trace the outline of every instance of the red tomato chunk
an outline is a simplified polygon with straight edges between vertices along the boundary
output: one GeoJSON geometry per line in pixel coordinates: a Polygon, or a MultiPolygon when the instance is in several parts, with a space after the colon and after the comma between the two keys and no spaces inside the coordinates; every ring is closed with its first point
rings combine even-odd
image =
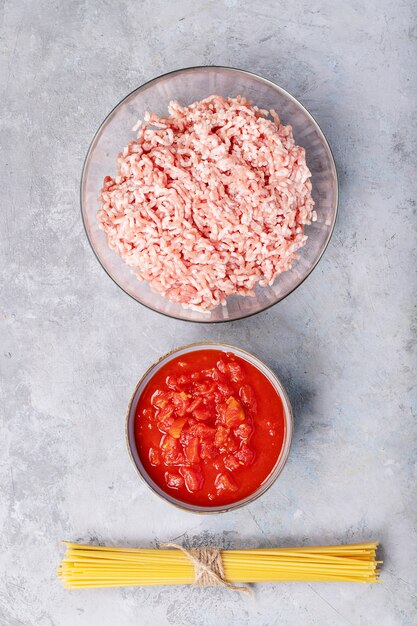
{"type": "Polygon", "coordinates": [[[184,480],[183,477],[177,474],[173,474],[166,471],[165,476],[166,485],[172,489],[177,489],[181,488],[184,484],[184,480]]]}
{"type": "Polygon", "coordinates": [[[237,490],[237,486],[231,477],[231,476],[224,473],[219,473],[215,480],[215,487],[218,494],[224,491],[230,491],[232,492],[237,490]]]}
{"type": "Polygon", "coordinates": [[[227,399],[225,407],[222,407],[221,412],[222,418],[227,426],[230,428],[236,427],[242,424],[245,420],[245,413],[243,408],[239,400],[231,396],[227,399]]]}
{"type": "Polygon", "coordinates": [[[267,378],[254,366],[231,353],[224,353],[217,350],[201,350],[182,355],[180,359],[174,358],[157,371],[141,395],[136,415],[135,432],[137,447],[147,472],[160,487],[167,491],[175,491],[177,499],[203,506],[225,504],[240,500],[253,493],[268,476],[275,464],[283,445],[283,409],[281,399],[267,378]]]}
{"type": "Polygon", "coordinates": [[[199,452],[199,446],[200,446],[198,438],[192,438],[185,448],[185,454],[186,458],[189,463],[194,464],[198,463],[200,459],[199,452]]]}
{"type": "Polygon", "coordinates": [[[160,464],[160,453],[159,449],[153,448],[151,447],[149,451],[149,458],[151,465],[156,466],[160,464]]]}
{"type": "Polygon", "coordinates": [[[256,412],[257,406],[256,401],[256,397],[252,387],[248,384],[244,384],[240,389],[239,394],[243,404],[247,407],[249,411],[256,412]]]}
{"type": "Polygon", "coordinates": [[[204,478],[200,467],[196,465],[189,468],[185,467],[180,470],[181,473],[185,480],[185,484],[189,492],[193,493],[201,489],[204,483],[204,478]]]}

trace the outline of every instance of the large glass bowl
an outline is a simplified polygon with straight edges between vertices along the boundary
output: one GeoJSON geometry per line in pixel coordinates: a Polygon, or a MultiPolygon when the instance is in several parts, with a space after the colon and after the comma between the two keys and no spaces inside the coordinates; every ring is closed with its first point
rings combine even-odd
{"type": "Polygon", "coordinates": [[[293,415],[289,398],[281,382],[270,368],[257,357],[239,348],[227,344],[211,342],[201,342],[178,348],[163,356],[147,370],[137,384],[129,403],[126,418],[126,442],[130,456],[139,475],[153,492],[170,503],[178,507],[194,513],[217,513],[230,511],[251,503],[266,492],[273,484],[281,473],[286,463],[289,454],[293,432],[293,415]],[[135,432],[135,422],[137,407],[141,396],[146,386],[160,368],[173,359],[187,353],[201,350],[217,350],[227,353],[231,352],[258,369],[269,381],[282,401],[284,420],[284,435],[282,448],[274,467],[270,473],[255,491],[243,499],[233,503],[216,506],[199,506],[188,503],[176,498],[170,493],[161,489],[157,483],[149,476],[142,462],[136,445],[135,432]]]}
{"type": "Polygon", "coordinates": [[[291,95],[270,81],[249,72],[232,68],[207,66],[182,69],[159,77],[138,88],[122,100],[106,118],[95,135],[86,157],[81,180],[81,203],[83,220],[90,244],[103,268],[119,287],[139,302],[149,308],[174,318],[196,322],[220,322],[240,319],[257,313],[279,302],[300,285],[313,269],[321,257],[331,237],[337,212],[338,196],[337,174],[331,151],[322,131],[308,111],[291,95]],[[128,142],[135,138],[132,128],[147,110],[166,115],[169,101],[175,99],[186,105],[213,94],[221,95],[225,97],[242,95],[261,108],[276,110],[283,123],[292,125],[295,142],[305,148],[307,164],[312,173],[313,197],[316,203],[317,221],[306,227],[307,243],[300,251],[300,257],[290,270],[279,275],[271,287],[256,287],[255,297],[233,296],[229,297],[225,306],[220,305],[209,313],[198,312],[184,308],[151,291],[147,283],[139,280],[117,254],[108,247],[105,235],[99,227],[96,215],[99,207],[98,199],[105,176],[116,174],[116,159],[118,154],[128,142]]]}

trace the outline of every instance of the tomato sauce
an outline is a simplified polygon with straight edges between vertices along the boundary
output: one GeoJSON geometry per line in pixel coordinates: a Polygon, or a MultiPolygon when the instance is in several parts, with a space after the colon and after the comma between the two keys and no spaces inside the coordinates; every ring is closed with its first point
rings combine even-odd
{"type": "Polygon", "coordinates": [[[135,439],[138,452],[147,473],[159,487],[181,501],[204,507],[227,505],[245,498],[258,489],[274,468],[283,446],[285,425],[283,404],[272,384],[259,369],[236,355],[216,350],[198,350],[174,358],[159,369],[144,389],[139,401],[135,418],[135,439]]]}

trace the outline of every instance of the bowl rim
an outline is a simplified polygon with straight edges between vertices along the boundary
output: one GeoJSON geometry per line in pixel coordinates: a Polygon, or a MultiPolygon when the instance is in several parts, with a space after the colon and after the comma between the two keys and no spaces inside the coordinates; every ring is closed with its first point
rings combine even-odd
{"type": "Polygon", "coordinates": [[[125,441],[129,455],[137,474],[152,492],[165,502],[181,510],[202,515],[211,515],[233,511],[239,509],[252,503],[266,493],[274,484],[284,469],[288,459],[294,434],[294,420],[292,406],[285,388],[275,372],[263,361],[257,356],[240,347],[222,342],[203,341],[179,346],[160,356],[154,363],[150,365],[140,378],[129,400],[125,420],[125,441]],[[132,443],[129,431],[130,421],[135,420],[136,414],[132,415],[132,406],[139,388],[148,375],[162,362],[180,352],[184,350],[188,353],[195,348],[206,348],[208,347],[229,349],[238,356],[242,353],[262,365],[266,370],[273,381],[274,387],[281,399],[284,411],[285,433],[282,449],[274,467],[264,481],[265,486],[262,490],[262,483],[255,492],[236,502],[222,506],[210,507],[191,505],[178,499],[166,497],[171,495],[160,488],[161,493],[154,488],[152,479],[148,475],[146,471],[142,472],[135,460],[132,449],[134,445],[138,458],[140,454],[137,450],[134,434],[132,443]]]}
{"type": "Polygon", "coordinates": [[[132,90],[117,103],[106,116],[95,133],[92,139],[83,162],[80,184],[80,203],[82,222],[86,236],[95,257],[104,271],[119,288],[132,299],[148,309],[163,316],[180,321],[201,324],[220,324],[230,322],[234,322],[257,315],[271,308],[292,294],[309,277],[324,255],[333,234],[338,213],[340,189],[338,176],[334,156],[329,143],[321,127],[305,106],[296,98],[286,90],[274,82],[254,72],[229,66],[217,65],[198,65],[178,69],[167,72],[149,80],[132,90]],[[331,169],[335,180],[335,206],[331,226],[323,247],[317,258],[303,278],[297,283],[284,295],[274,302],[263,307],[256,311],[231,319],[214,320],[210,319],[193,320],[180,317],[162,311],[143,302],[123,287],[112,275],[102,262],[89,235],[84,215],[83,202],[83,190],[87,164],[91,153],[97,142],[102,130],[109,119],[120,105],[137,92],[140,92],[151,85],[169,76],[195,70],[209,70],[211,69],[222,69],[252,76],[266,83],[283,94],[300,107],[309,119],[316,127],[321,138],[329,152],[331,169]]]}

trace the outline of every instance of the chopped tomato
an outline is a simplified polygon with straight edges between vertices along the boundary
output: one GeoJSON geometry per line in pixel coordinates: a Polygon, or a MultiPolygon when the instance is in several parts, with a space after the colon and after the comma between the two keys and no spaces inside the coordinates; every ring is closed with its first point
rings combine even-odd
{"type": "Polygon", "coordinates": [[[199,450],[199,442],[197,438],[192,438],[189,442],[185,448],[185,455],[187,459],[191,464],[195,464],[199,462],[200,461],[199,450]]]}
{"type": "Polygon", "coordinates": [[[174,407],[169,404],[163,408],[160,409],[157,413],[157,417],[158,421],[164,422],[167,419],[171,417],[174,412],[174,407]]]}
{"type": "Polygon", "coordinates": [[[216,478],[214,484],[218,495],[223,491],[228,491],[235,492],[238,488],[236,484],[231,477],[231,476],[224,473],[219,473],[216,478]]]}
{"type": "Polygon", "coordinates": [[[229,428],[234,428],[240,425],[245,419],[245,415],[244,410],[239,400],[238,400],[231,395],[226,402],[226,407],[224,413],[224,420],[226,424],[229,428]]]}
{"type": "Polygon", "coordinates": [[[235,435],[240,438],[246,440],[251,436],[253,430],[251,425],[246,422],[245,422],[241,424],[240,424],[238,428],[234,431],[235,435]]]}
{"type": "Polygon", "coordinates": [[[215,436],[214,441],[215,446],[220,449],[224,448],[227,442],[229,436],[230,430],[224,426],[223,425],[219,425],[216,432],[215,436]]]}
{"type": "Polygon", "coordinates": [[[203,398],[202,397],[198,397],[194,399],[188,407],[187,409],[187,413],[191,413],[198,407],[202,404],[203,400],[203,398]]]}
{"type": "Polygon", "coordinates": [[[214,383],[210,384],[207,382],[203,383],[197,383],[195,387],[195,390],[198,395],[203,396],[208,396],[212,394],[216,391],[216,384],[214,383]]]}
{"type": "Polygon", "coordinates": [[[215,407],[216,408],[222,403],[224,402],[224,395],[219,392],[221,391],[217,390],[213,393],[213,399],[215,407]]]}
{"type": "Polygon", "coordinates": [[[239,447],[238,441],[236,439],[233,435],[230,435],[225,445],[225,449],[230,452],[235,452],[239,447]]]}
{"type": "Polygon", "coordinates": [[[242,383],[244,380],[244,375],[242,367],[236,362],[232,361],[227,364],[227,373],[231,380],[236,383],[242,383]]]}
{"type": "Polygon", "coordinates": [[[162,420],[158,422],[158,429],[162,432],[167,434],[171,427],[175,420],[175,418],[173,417],[166,417],[162,420]]]}
{"type": "Polygon", "coordinates": [[[157,391],[152,397],[152,404],[156,407],[160,409],[161,409],[165,408],[168,404],[172,396],[172,394],[168,392],[157,391]]]}
{"type": "Polygon", "coordinates": [[[185,484],[189,492],[193,493],[201,489],[204,483],[204,478],[201,469],[198,465],[196,465],[189,468],[187,467],[181,468],[180,471],[185,480],[185,484]]]}
{"type": "Polygon", "coordinates": [[[149,451],[149,460],[152,466],[158,466],[160,463],[160,453],[158,449],[156,448],[151,447],[149,451]]]}
{"type": "Polygon", "coordinates": [[[205,423],[200,422],[190,426],[189,431],[191,433],[195,436],[201,438],[207,439],[208,438],[214,438],[216,434],[216,429],[212,427],[206,425],[205,423]]]}
{"type": "Polygon", "coordinates": [[[240,466],[239,461],[232,455],[234,454],[229,454],[223,459],[224,465],[229,471],[233,471],[239,468],[240,466]]]}
{"type": "Polygon", "coordinates": [[[247,467],[253,462],[254,456],[254,451],[245,444],[242,444],[239,450],[234,453],[235,458],[237,459],[240,464],[247,467]]]}
{"type": "Polygon", "coordinates": [[[211,412],[206,408],[198,408],[194,410],[192,414],[195,419],[199,421],[205,421],[209,420],[211,416],[211,412]]]}
{"type": "Polygon", "coordinates": [[[185,458],[178,440],[168,435],[163,438],[163,441],[161,445],[162,449],[162,453],[165,465],[182,466],[185,462],[185,458]]]}
{"type": "Polygon", "coordinates": [[[183,428],[186,423],[188,419],[187,417],[183,417],[175,420],[169,430],[169,434],[170,436],[176,438],[174,439],[179,439],[183,428]]]}
{"type": "Polygon", "coordinates": [[[184,447],[186,447],[191,440],[192,439],[196,437],[196,435],[192,428],[194,426],[198,423],[197,422],[191,418],[187,420],[189,421],[188,422],[183,428],[180,437],[180,444],[184,447]]]}
{"type": "Polygon", "coordinates": [[[211,441],[205,440],[203,439],[201,443],[201,459],[204,460],[211,459],[217,456],[218,452],[215,446],[211,441]]]}
{"type": "Polygon", "coordinates": [[[231,386],[226,383],[219,382],[217,385],[217,387],[220,392],[223,396],[228,397],[232,395],[233,394],[233,390],[231,386]]]}
{"type": "Polygon", "coordinates": [[[244,405],[251,411],[256,412],[257,406],[255,394],[252,387],[246,384],[241,387],[239,391],[239,395],[244,405]]]}
{"type": "Polygon", "coordinates": [[[185,414],[187,409],[191,403],[190,398],[193,397],[189,394],[187,394],[183,391],[173,393],[172,398],[172,404],[174,405],[176,413],[179,417],[183,417],[185,414]]]}
{"type": "Polygon", "coordinates": [[[227,407],[227,403],[226,403],[223,398],[223,402],[218,403],[216,407],[216,411],[218,416],[218,419],[219,423],[225,423],[225,415],[227,407]]]}
{"type": "Polygon", "coordinates": [[[181,488],[184,484],[184,478],[178,474],[172,474],[166,471],[165,475],[165,479],[167,486],[173,489],[177,489],[181,488]]]}

